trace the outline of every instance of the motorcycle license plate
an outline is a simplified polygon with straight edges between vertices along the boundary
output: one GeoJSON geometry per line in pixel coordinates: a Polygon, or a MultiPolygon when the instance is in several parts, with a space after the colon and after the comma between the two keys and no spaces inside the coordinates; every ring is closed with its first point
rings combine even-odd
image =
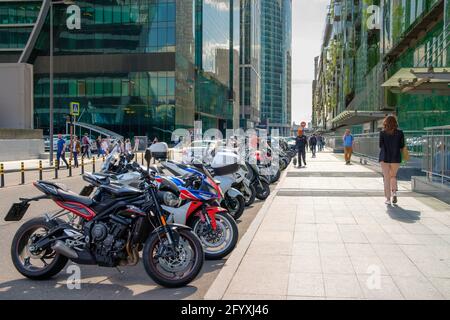
{"type": "Polygon", "coordinates": [[[23,217],[28,209],[30,205],[29,203],[14,203],[11,207],[6,216],[4,219],[6,221],[20,221],[23,217]]]}

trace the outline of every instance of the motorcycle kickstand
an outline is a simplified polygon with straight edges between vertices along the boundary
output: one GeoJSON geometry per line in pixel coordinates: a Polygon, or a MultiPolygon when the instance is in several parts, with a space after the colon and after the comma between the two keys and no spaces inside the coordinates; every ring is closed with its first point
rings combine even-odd
{"type": "Polygon", "coordinates": [[[120,269],[118,269],[120,268],[116,266],[115,269],[116,267],[116,269],[121,275],[125,273],[126,272],[120,269]]]}

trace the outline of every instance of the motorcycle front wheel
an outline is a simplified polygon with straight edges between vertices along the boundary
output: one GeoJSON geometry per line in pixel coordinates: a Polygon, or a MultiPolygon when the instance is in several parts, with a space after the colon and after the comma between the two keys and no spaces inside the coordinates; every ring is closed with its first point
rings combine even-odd
{"type": "Polygon", "coordinates": [[[158,284],[165,287],[172,288],[182,287],[187,285],[195,279],[199,273],[204,263],[204,253],[201,242],[195,234],[190,230],[181,229],[172,231],[179,236],[178,246],[174,249],[169,243],[166,232],[162,230],[158,233],[152,234],[146,242],[142,254],[144,267],[148,275],[158,284]]]}
{"type": "Polygon", "coordinates": [[[200,218],[196,217],[192,223],[192,228],[199,238],[203,246],[205,254],[205,258],[208,260],[218,260],[228,255],[234,248],[238,240],[238,228],[234,219],[227,213],[222,213],[222,212],[215,215],[217,225],[216,230],[206,230],[207,226],[200,218]]]}

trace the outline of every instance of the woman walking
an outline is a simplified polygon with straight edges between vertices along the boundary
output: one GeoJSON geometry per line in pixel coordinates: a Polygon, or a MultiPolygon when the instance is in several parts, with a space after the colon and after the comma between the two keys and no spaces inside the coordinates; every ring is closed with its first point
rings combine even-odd
{"type": "Polygon", "coordinates": [[[402,150],[405,146],[405,140],[403,131],[399,130],[397,119],[393,116],[388,116],[383,123],[384,128],[380,133],[380,141],[379,139],[380,153],[379,159],[382,168],[384,179],[384,189],[386,200],[385,204],[390,205],[398,203],[397,188],[397,176],[402,160],[402,150]]]}
{"type": "Polygon", "coordinates": [[[80,142],[77,137],[78,136],[74,136],[73,139],[72,146],[72,150],[74,162],[75,167],[77,168],[79,167],[78,156],[81,152],[81,146],[80,142]]]}

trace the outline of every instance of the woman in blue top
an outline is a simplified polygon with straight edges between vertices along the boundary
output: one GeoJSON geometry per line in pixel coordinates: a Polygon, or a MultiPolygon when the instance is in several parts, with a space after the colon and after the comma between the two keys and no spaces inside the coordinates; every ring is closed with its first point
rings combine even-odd
{"type": "Polygon", "coordinates": [[[352,158],[354,139],[352,135],[351,136],[351,131],[348,129],[347,128],[343,137],[344,153],[346,164],[346,165],[350,165],[351,163],[351,156],[352,158]]]}
{"type": "Polygon", "coordinates": [[[397,119],[393,116],[388,116],[383,123],[384,128],[380,133],[379,145],[380,149],[379,161],[380,161],[384,177],[384,189],[386,200],[386,204],[390,205],[398,202],[397,195],[397,174],[400,167],[401,160],[401,152],[405,145],[405,140],[403,131],[399,130],[397,119]]]}

